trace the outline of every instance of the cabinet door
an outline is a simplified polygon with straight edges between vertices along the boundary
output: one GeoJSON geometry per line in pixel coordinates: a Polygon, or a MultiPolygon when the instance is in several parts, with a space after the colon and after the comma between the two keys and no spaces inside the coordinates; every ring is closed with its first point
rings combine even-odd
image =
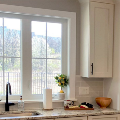
{"type": "Polygon", "coordinates": [[[102,116],[88,116],[88,120],[119,120],[119,115],[104,115],[102,116]]]}
{"type": "Polygon", "coordinates": [[[57,120],[87,120],[87,117],[74,117],[70,118],[64,118],[54,119],[57,120]]]}
{"type": "Polygon", "coordinates": [[[44,120],[56,120],[54,119],[41,119],[44,120]]]}
{"type": "Polygon", "coordinates": [[[89,76],[92,77],[112,77],[112,61],[113,43],[113,16],[114,6],[110,4],[99,3],[91,2],[90,5],[90,65],[89,76]],[[91,73],[92,69],[91,65],[92,65],[93,62],[93,74],[91,73]]]}

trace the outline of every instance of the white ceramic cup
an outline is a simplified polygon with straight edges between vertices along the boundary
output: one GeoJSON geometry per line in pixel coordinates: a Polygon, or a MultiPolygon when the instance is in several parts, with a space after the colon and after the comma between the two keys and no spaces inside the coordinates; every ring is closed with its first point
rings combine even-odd
{"type": "Polygon", "coordinates": [[[70,100],[64,100],[64,106],[71,104],[73,102],[70,100]]]}

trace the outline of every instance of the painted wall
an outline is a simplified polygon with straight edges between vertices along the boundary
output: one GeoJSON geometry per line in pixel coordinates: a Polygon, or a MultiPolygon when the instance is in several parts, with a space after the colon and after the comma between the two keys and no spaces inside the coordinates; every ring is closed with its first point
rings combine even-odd
{"type": "Polygon", "coordinates": [[[111,79],[104,79],[104,95],[105,97],[109,97],[113,99],[112,100],[111,106],[112,108],[120,110],[120,2],[117,2],[115,5],[115,13],[114,28],[114,50],[113,54],[114,52],[113,57],[113,78],[111,79]]]}
{"type": "Polygon", "coordinates": [[[85,101],[88,102],[92,103],[92,104],[96,105],[95,102],[95,98],[101,96],[103,96],[103,79],[93,79],[81,78],[80,73],[80,48],[79,50],[80,46],[80,5],[78,1],[79,0],[0,0],[0,4],[6,4],[11,5],[24,6],[29,7],[42,8],[47,9],[58,10],[63,11],[76,12],[77,18],[77,34],[76,39],[77,37],[76,46],[77,44],[76,50],[77,54],[76,52],[76,76],[76,91],[75,93],[78,100],[76,103],[76,104],[80,104],[80,103],[85,101]],[[80,85],[82,87],[89,87],[90,93],[87,95],[79,95],[79,89],[80,85]]]}

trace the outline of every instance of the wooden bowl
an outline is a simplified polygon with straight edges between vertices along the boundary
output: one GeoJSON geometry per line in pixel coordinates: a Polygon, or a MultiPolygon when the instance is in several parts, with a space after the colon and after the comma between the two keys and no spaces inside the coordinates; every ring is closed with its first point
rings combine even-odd
{"type": "Polygon", "coordinates": [[[101,97],[99,97],[95,99],[97,104],[101,107],[99,108],[105,108],[109,106],[112,100],[111,98],[101,97]]]}

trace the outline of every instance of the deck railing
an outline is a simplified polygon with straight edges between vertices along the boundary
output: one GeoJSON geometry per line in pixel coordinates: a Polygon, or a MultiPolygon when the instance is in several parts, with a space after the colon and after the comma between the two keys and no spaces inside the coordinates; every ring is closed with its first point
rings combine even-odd
{"type": "MultiPolygon", "coordinates": [[[[32,75],[32,94],[41,94],[43,93],[43,89],[47,87],[47,88],[51,88],[53,92],[53,93],[57,93],[60,89],[55,82],[55,81],[54,77],[59,73],[47,73],[47,74],[43,72],[33,72],[32,75]],[[47,76],[47,80],[46,79],[47,76]],[[46,83],[47,82],[47,85],[46,83]]],[[[4,73],[0,72],[0,94],[5,94],[5,87],[7,82],[9,81],[11,83],[12,89],[12,93],[13,95],[17,95],[21,94],[21,76],[20,72],[5,72],[4,75],[4,81],[3,78],[3,74],[4,73]]]]}

